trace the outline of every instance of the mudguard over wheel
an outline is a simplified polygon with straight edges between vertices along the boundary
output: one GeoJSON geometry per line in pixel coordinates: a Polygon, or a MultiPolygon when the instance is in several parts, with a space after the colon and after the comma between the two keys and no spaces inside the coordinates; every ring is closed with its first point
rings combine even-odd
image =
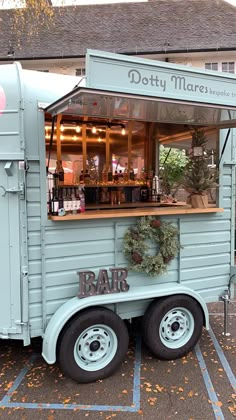
{"type": "Polygon", "coordinates": [[[159,299],[152,302],[146,311],[143,318],[143,341],[155,356],[160,359],[167,360],[171,360],[179,358],[190,352],[194,347],[201,335],[204,321],[202,308],[197,301],[190,297],[185,295],[176,295],[159,299]]]}
{"type": "Polygon", "coordinates": [[[80,383],[89,383],[110,376],[119,366],[127,353],[129,340],[128,333],[126,326],[120,317],[110,310],[103,308],[94,308],[81,313],[66,326],[60,341],[58,354],[59,358],[59,362],[63,372],[68,376],[80,383]]]}

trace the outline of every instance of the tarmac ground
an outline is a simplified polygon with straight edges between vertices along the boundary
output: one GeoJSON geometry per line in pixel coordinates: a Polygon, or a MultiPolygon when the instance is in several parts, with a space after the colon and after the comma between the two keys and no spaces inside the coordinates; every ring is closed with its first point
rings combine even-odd
{"type": "Polygon", "coordinates": [[[99,419],[129,420],[133,419],[162,420],[167,419],[190,420],[231,419],[236,418],[236,299],[229,306],[229,323],[228,327],[230,335],[223,335],[224,325],[224,311],[223,302],[209,305],[211,327],[209,331],[204,330],[201,338],[194,351],[181,359],[173,361],[160,361],[153,357],[142,342],[139,331],[139,323],[134,324],[130,333],[130,344],[127,356],[120,369],[112,377],[89,384],[78,384],[70,379],[63,376],[58,365],[47,365],[41,356],[41,343],[39,339],[33,341],[29,347],[23,347],[19,341],[0,340],[0,418],[45,420],[88,418],[92,420],[99,419]]]}

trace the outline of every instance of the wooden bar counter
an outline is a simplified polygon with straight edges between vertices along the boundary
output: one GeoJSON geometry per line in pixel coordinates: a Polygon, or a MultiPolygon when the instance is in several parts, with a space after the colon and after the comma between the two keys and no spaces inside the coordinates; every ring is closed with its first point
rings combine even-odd
{"type": "Polygon", "coordinates": [[[166,203],[156,204],[151,206],[146,206],[138,207],[136,202],[135,209],[127,206],[124,208],[115,207],[117,208],[104,209],[100,208],[95,210],[86,210],[85,212],[74,215],[56,216],[49,216],[49,219],[55,221],[64,221],[81,220],[98,219],[121,218],[133,217],[142,216],[150,216],[173,215],[214,213],[223,212],[224,210],[223,208],[219,208],[212,206],[203,209],[199,208],[193,208],[188,205],[184,203],[166,203]]]}

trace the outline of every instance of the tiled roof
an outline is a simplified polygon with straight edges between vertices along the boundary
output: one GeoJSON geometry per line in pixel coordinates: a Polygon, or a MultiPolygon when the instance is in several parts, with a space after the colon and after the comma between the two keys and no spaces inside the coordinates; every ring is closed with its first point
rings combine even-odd
{"type": "Polygon", "coordinates": [[[0,10],[0,26],[1,30],[0,43],[0,57],[6,56],[9,43],[14,47],[16,58],[65,57],[80,56],[85,54],[87,48],[97,49],[105,51],[134,54],[151,53],[165,51],[178,51],[186,52],[194,50],[207,50],[236,49],[236,8],[223,0],[149,0],[149,2],[139,3],[125,3],[68,7],[61,9],[55,9],[55,25],[50,28],[41,28],[38,36],[30,37],[30,43],[26,34],[22,35],[20,43],[21,48],[17,47],[15,36],[11,33],[9,16],[13,11],[0,10]]]}

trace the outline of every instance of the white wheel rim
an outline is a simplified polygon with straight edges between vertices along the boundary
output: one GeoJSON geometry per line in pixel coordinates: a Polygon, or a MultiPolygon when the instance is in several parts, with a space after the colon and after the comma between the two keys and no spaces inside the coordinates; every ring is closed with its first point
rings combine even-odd
{"type": "Polygon", "coordinates": [[[172,309],[162,318],[159,329],[159,333],[161,341],[167,348],[172,349],[176,349],[181,347],[185,345],[189,341],[193,334],[195,324],[194,319],[192,313],[188,309],[180,307],[172,309]]]}
{"type": "Polygon", "coordinates": [[[97,324],[89,327],[81,333],[76,342],[74,348],[74,356],[75,360],[79,367],[84,370],[91,371],[96,371],[101,369],[107,366],[111,362],[115,355],[117,351],[118,343],[117,337],[115,333],[109,326],[97,324]]]}

